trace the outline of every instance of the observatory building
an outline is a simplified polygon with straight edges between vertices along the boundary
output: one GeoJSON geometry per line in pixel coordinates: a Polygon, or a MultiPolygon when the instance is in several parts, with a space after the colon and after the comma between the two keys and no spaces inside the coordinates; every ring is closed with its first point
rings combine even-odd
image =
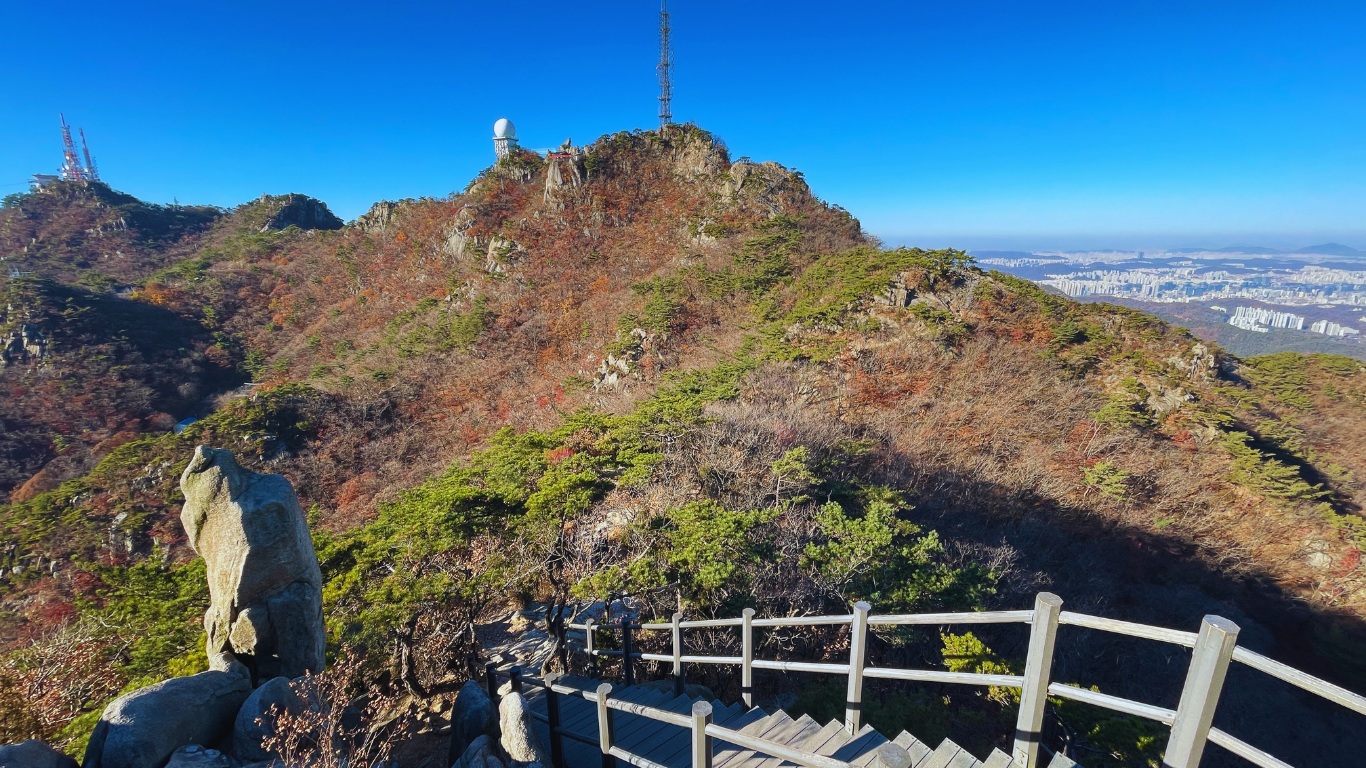
{"type": "Polygon", "coordinates": [[[493,139],[496,157],[500,159],[504,158],[512,151],[518,148],[515,125],[507,118],[500,118],[494,125],[494,135],[493,139]]]}

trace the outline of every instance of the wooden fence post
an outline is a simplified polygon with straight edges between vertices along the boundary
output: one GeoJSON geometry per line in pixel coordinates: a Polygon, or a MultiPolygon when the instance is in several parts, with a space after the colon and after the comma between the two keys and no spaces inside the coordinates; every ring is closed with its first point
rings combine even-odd
{"type": "Polygon", "coordinates": [[[627,615],[621,619],[621,629],[623,634],[622,647],[622,656],[624,683],[626,687],[634,686],[633,658],[632,626],[630,622],[631,617],[627,615]]]}
{"type": "Polygon", "coordinates": [[[553,688],[564,674],[563,672],[555,672],[544,675],[543,680],[545,684],[550,755],[553,768],[566,768],[563,746],[562,735],[557,732],[561,727],[561,717],[559,695],[553,688]]]}
{"type": "Polygon", "coordinates": [[[1240,628],[1229,620],[1215,616],[1204,616],[1192,655],[1192,660],[1177,709],[1163,761],[1164,768],[1196,768],[1200,762],[1240,628]]]}
{"type": "Polygon", "coordinates": [[[599,664],[595,649],[595,639],[596,623],[594,619],[588,618],[585,623],[585,650],[589,657],[592,671],[592,676],[595,678],[599,677],[599,664]]]}
{"type": "Polygon", "coordinates": [[[569,618],[561,610],[555,623],[555,634],[561,671],[567,673],[569,669],[568,628],[569,618]]]}
{"type": "Polygon", "coordinates": [[[706,727],[712,722],[713,714],[713,706],[707,701],[695,701],[692,706],[692,768],[712,768],[713,758],[713,746],[712,737],[706,733],[706,727]]]}
{"type": "Polygon", "coordinates": [[[600,749],[602,753],[602,768],[615,768],[615,758],[610,753],[614,743],[613,714],[607,703],[612,689],[611,683],[603,683],[596,688],[596,698],[599,729],[600,749]]]}
{"type": "Polygon", "coordinates": [[[683,665],[681,659],[683,647],[681,622],[682,618],[682,612],[674,612],[672,619],[672,625],[671,629],[672,641],[674,687],[676,696],[683,695],[685,688],[683,665]]]}
{"type": "Polygon", "coordinates": [[[1047,703],[1048,688],[1050,684],[1056,636],[1062,599],[1055,594],[1043,592],[1037,595],[1031,626],[1027,657],[1012,756],[1014,765],[1020,768],[1034,768],[1038,767],[1041,732],[1047,703]]]}
{"type": "Polygon", "coordinates": [[[485,665],[486,685],[489,697],[495,708],[496,708],[499,702],[497,678],[497,668],[496,663],[490,662],[485,665]]]}
{"type": "Polygon", "coordinates": [[[745,608],[742,613],[742,670],[741,693],[745,707],[753,707],[753,669],[752,665],[754,652],[753,639],[753,627],[752,622],[756,611],[752,608],[745,608]]]}
{"type": "Polygon", "coordinates": [[[510,668],[509,675],[510,692],[520,694],[522,684],[519,677],[522,671],[521,665],[514,665],[510,668]]]}
{"type": "Polygon", "coordinates": [[[855,602],[851,624],[849,671],[846,702],[845,729],[848,734],[855,734],[859,730],[861,719],[863,676],[867,650],[868,618],[871,607],[866,601],[855,602]]]}

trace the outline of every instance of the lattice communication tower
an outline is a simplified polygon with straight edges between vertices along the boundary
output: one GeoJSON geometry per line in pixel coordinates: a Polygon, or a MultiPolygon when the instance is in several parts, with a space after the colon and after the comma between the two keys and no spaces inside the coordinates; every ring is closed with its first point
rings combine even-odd
{"type": "Polygon", "coordinates": [[[64,147],[64,160],[61,169],[61,178],[70,181],[85,181],[91,178],[86,168],[82,166],[76,151],[70,128],[64,118],[64,114],[59,113],[64,147]]]}
{"type": "Polygon", "coordinates": [[[84,156],[86,173],[89,180],[99,181],[100,179],[97,166],[90,153],[84,132],[82,127],[79,131],[83,156],[84,156]]]}
{"type": "Polygon", "coordinates": [[[659,117],[661,130],[665,129],[672,121],[671,105],[672,91],[673,52],[670,43],[670,18],[667,8],[667,0],[661,0],[661,24],[660,28],[661,42],[661,48],[660,61],[657,67],[660,87],[660,106],[659,117]]]}

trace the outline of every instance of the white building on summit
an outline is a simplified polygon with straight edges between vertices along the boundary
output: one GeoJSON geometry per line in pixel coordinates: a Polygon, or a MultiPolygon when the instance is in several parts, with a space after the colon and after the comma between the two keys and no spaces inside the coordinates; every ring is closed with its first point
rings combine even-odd
{"type": "Polygon", "coordinates": [[[512,151],[518,148],[515,125],[507,118],[501,118],[494,123],[494,135],[493,139],[496,157],[500,159],[504,158],[512,151]]]}

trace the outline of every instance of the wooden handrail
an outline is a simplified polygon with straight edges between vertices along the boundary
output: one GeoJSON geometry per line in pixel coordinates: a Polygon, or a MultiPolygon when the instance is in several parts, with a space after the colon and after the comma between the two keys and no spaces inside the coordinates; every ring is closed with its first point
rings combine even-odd
{"type": "Polygon", "coordinates": [[[1298,670],[1242,647],[1235,647],[1231,660],[1238,662],[1352,710],[1360,714],[1366,715],[1366,698],[1333,684],[1298,670]]]}
{"type": "MultiPolygon", "coordinates": [[[[1357,713],[1366,716],[1366,697],[1236,645],[1238,626],[1219,617],[1206,616],[1198,633],[1060,610],[1061,599],[1042,592],[1033,610],[871,615],[866,604],[857,604],[852,614],[755,618],[751,608],[739,618],[684,621],[678,614],[669,622],[597,624],[592,620],[567,627],[585,631],[585,650],[596,664],[600,657],[621,657],[627,674],[634,659],[673,663],[675,686],[682,686],[686,664],[738,665],[742,672],[742,697],[746,706],[753,706],[753,669],[842,675],[849,679],[845,728],[857,729],[864,678],[1021,688],[1022,699],[1012,764],[1018,768],[1034,768],[1039,764],[1038,739],[1047,696],[1056,696],[1159,722],[1172,728],[1165,759],[1172,768],[1196,768],[1206,742],[1212,742],[1262,768],[1289,768],[1289,764],[1210,725],[1230,662],[1238,662],[1357,713]],[[1175,710],[1052,681],[1050,675],[1057,627],[1066,625],[1191,648],[1193,655],[1180,705],[1175,710]],[[953,624],[1005,624],[1028,623],[1031,633],[1025,675],[1007,675],[873,667],[866,664],[868,629],[953,624]],[[754,659],[754,628],[846,626],[852,631],[848,664],[754,659]],[[682,630],[735,627],[741,629],[741,656],[683,655],[682,630]],[[634,653],[628,635],[634,631],[671,631],[671,653],[634,653]],[[622,650],[595,649],[594,630],[605,629],[624,632],[622,650]]],[[[824,768],[835,763],[802,762],[781,745],[768,744],[758,751],[815,768],[824,768]]],[[[708,724],[705,732],[744,746],[762,741],[740,733],[735,739],[718,725],[708,724]]],[[[691,728],[688,718],[670,713],[673,724],[691,728]]],[[[626,709],[614,703],[609,709],[626,709]]]]}

